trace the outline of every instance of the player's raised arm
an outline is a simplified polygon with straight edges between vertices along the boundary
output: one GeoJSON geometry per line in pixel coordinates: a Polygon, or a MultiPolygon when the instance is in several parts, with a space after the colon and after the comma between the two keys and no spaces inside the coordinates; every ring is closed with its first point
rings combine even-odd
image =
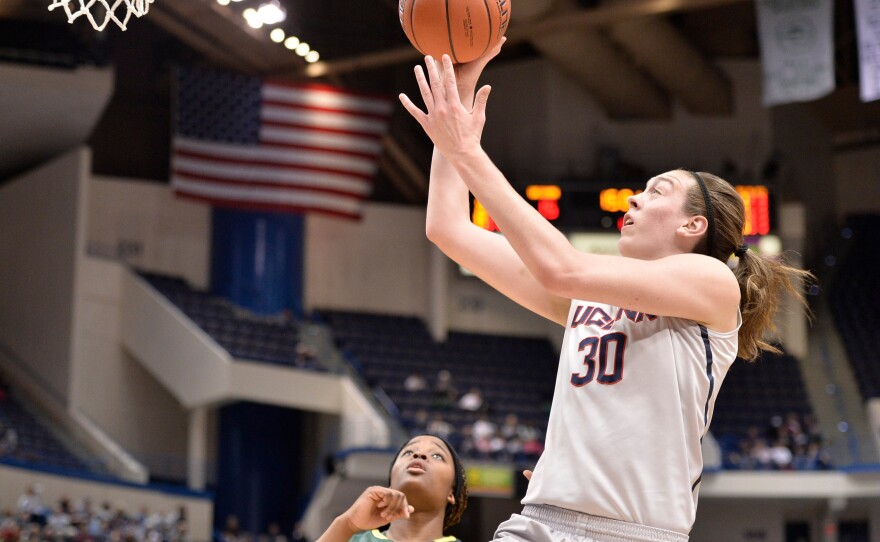
{"type": "MultiPolygon", "coordinates": [[[[469,215],[469,191],[455,169],[435,148],[431,166],[426,225],[426,235],[449,257],[516,302],[538,314],[558,323],[563,324],[569,308],[569,299],[551,294],[537,282],[505,238],[482,229],[471,223],[469,215]]],[[[477,134],[481,133],[485,119],[485,103],[489,90],[486,86],[475,96],[476,83],[484,67],[500,50],[503,40],[484,56],[470,63],[456,66],[459,99],[465,108],[477,113],[471,119],[471,127],[477,134]]],[[[420,66],[415,72],[422,85],[428,83],[420,66]]]]}

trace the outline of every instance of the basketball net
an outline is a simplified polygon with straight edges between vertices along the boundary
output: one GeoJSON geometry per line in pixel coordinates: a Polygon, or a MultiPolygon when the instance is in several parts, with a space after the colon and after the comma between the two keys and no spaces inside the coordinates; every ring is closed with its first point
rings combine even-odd
{"type": "Polygon", "coordinates": [[[80,16],[85,16],[96,30],[101,31],[112,21],[124,31],[131,16],[141,17],[147,13],[154,0],[52,0],[52,4],[47,8],[51,11],[59,7],[63,8],[68,17],[68,22],[71,23],[80,16]],[[126,7],[124,15],[115,11],[122,6],[126,7]],[[94,7],[95,13],[91,12],[94,7]]]}

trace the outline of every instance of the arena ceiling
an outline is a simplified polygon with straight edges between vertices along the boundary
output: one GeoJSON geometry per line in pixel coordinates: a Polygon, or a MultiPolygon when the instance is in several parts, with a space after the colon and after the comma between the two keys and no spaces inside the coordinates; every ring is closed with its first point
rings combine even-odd
{"type": "MultiPolygon", "coordinates": [[[[283,29],[307,42],[321,54],[321,62],[311,65],[269,38],[267,29],[250,29],[241,15],[244,8],[258,5],[262,0],[244,0],[223,6],[215,0],[156,0],[145,18],[131,20],[126,33],[112,27],[98,34],[80,20],[69,26],[61,10],[48,12],[49,0],[0,0],[0,48],[58,48],[58,43],[74,43],[116,67],[117,90],[106,115],[131,113],[137,103],[150,103],[157,117],[169,94],[168,66],[176,62],[196,63],[243,73],[298,79],[312,79],[391,94],[412,89],[411,67],[421,56],[408,43],[398,23],[398,0],[280,0],[288,14],[283,29]]],[[[730,115],[732,87],[717,63],[722,59],[759,57],[754,0],[513,0],[508,43],[496,64],[540,55],[566,72],[614,119],[669,119],[676,104],[697,115],[730,115]]],[[[849,134],[880,125],[880,106],[860,104],[857,93],[857,57],[851,0],[835,1],[835,31],[838,91],[813,105],[833,133],[849,134]]],[[[427,146],[407,118],[395,118],[393,123],[375,199],[420,203],[426,195],[427,146]]],[[[100,149],[116,139],[109,133],[114,120],[104,118],[92,136],[96,170],[114,174],[160,179],[167,178],[158,157],[168,150],[158,149],[154,160],[144,159],[140,165],[114,162],[117,151],[100,149]]],[[[141,133],[159,133],[167,127],[145,126],[141,133]]],[[[145,119],[128,123],[149,123],[145,119]]]]}

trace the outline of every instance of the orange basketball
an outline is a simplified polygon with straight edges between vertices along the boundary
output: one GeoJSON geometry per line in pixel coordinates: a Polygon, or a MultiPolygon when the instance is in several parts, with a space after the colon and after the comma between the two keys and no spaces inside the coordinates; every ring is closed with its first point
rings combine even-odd
{"type": "Polygon", "coordinates": [[[468,62],[479,57],[491,47],[504,35],[509,23],[511,0],[399,0],[399,19],[407,38],[423,54],[430,55],[439,60],[442,54],[449,54],[454,63],[468,62]]]}

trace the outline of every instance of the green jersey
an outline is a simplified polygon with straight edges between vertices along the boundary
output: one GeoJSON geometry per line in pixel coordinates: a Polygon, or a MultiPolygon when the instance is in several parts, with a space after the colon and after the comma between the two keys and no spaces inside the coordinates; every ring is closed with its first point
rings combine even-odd
{"type": "MultiPolygon", "coordinates": [[[[349,538],[349,542],[393,542],[382,532],[377,529],[372,529],[374,530],[361,532],[349,538]]],[[[429,542],[461,542],[460,540],[453,536],[445,536],[429,542]]]]}

